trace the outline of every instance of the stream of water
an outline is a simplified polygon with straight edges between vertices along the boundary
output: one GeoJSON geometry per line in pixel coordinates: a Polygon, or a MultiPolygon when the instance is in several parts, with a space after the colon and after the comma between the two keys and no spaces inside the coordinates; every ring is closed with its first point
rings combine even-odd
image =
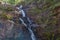
{"type": "Polygon", "coordinates": [[[31,38],[32,40],[36,40],[36,38],[32,29],[31,28],[30,24],[32,24],[32,23],[29,18],[30,17],[27,17],[23,9],[20,8],[22,8],[22,4],[19,8],[20,13],[21,11],[22,18],[20,18],[18,19],[22,22],[23,26],[24,24],[25,26],[28,30],[31,36],[31,38]],[[20,11],[20,9],[21,9],[21,10],[20,11]]]}

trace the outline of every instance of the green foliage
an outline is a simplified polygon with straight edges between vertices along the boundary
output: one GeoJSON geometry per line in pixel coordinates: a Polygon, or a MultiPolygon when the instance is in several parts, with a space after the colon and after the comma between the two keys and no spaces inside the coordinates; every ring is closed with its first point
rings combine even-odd
{"type": "Polygon", "coordinates": [[[8,19],[7,18],[7,17],[5,13],[1,13],[3,14],[0,14],[1,15],[0,18],[8,19]]]}
{"type": "Polygon", "coordinates": [[[8,19],[8,20],[12,19],[12,16],[11,15],[7,15],[7,13],[2,13],[1,15],[0,13],[0,18],[8,19]]]}
{"type": "Polygon", "coordinates": [[[15,4],[15,0],[9,0],[8,3],[13,4],[15,4]]]}
{"type": "Polygon", "coordinates": [[[12,11],[14,10],[10,7],[4,8],[6,7],[0,7],[1,10],[6,11],[12,11]]]}
{"type": "Polygon", "coordinates": [[[0,0],[0,1],[9,3],[10,4],[15,5],[24,0],[0,0]]]}

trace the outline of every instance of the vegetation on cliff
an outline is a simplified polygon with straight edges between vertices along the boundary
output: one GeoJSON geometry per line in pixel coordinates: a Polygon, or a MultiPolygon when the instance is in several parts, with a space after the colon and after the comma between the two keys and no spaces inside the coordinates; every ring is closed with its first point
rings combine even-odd
{"type": "MultiPolygon", "coordinates": [[[[6,6],[0,3],[0,16],[1,14],[0,19],[1,21],[1,17],[3,19],[9,20],[14,18],[13,17],[17,16],[16,19],[20,18],[18,16],[18,14],[15,14],[16,9],[15,8],[16,6],[23,5],[24,7],[24,9],[29,17],[31,17],[31,18],[35,23],[39,25],[39,27],[35,28],[33,28],[34,31],[37,38],[37,40],[41,40],[39,39],[44,40],[60,40],[60,20],[59,22],[60,18],[60,0],[22,0],[24,1],[18,0],[11,0],[13,1],[9,0],[7,2],[8,4],[6,6]],[[12,4],[14,5],[11,5],[12,4]]],[[[24,27],[19,29],[23,29],[25,32],[26,30],[24,27]]],[[[16,22],[15,25],[19,25],[19,23],[17,24],[16,22]]],[[[14,29],[15,30],[13,27],[12,31],[14,29]]],[[[18,10],[17,9],[17,11],[18,11],[18,10]]],[[[18,21],[18,20],[17,19],[17,21],[18,21]]],[[[17,34],[18,34],[18,33],[17,32],[17,34]]]]}

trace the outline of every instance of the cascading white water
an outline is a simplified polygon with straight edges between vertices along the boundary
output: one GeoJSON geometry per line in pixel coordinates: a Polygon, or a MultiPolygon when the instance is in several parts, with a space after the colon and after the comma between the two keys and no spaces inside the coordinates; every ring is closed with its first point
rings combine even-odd
{"type": "MultiPolygon", "coordinates": [[[[31,38],[32,40],[36,40],[36,38],[34,34],[32,29],[30,27],[31,27],[27,22],[27,24],[23,21],[29,21],[30,25],[31,23],[31,22],[28,16],[27,19],[28,20],[24,20],[21,18],[18,19],[22,22],[23,26],[24,24],[25,26],[28,30],[31,36],[31,38]],[[27,26],[28,24],[29,26],[29,27],[27,26]]],[[[22,5],[18,8],[21,13],[22,17],[26,17],[26,16],[25,12],[21,9],[20,11],[20,8],[22,8],[22,5]]]]}
{"type": "Polygon", "coordinates": [[[31,39],[34,40],[36,40],[35,36],[33,32],[29,27],[28,29],[31,35],[31,39]]]}
{"type": "Polygon", "coordinates": [[[23,10],[21,10],[23,17],[25,17],[25,14],[23,10]]]}
{"type": "Polygon", "coordinates": [[[21,18],[19,19],[23,22],[21,23],[24,24],[26,28],[28,28],[29,33],[31,34],[31,38],[32,40],[36,40],[35,36],[32,30],[30,29],[32,28],[27,27],[27,26],[21,18]]]}

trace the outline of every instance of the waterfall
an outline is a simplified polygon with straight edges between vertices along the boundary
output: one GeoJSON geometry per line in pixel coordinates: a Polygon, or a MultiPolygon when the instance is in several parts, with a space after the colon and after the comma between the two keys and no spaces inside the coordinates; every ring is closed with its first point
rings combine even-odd
{"type": "Polygon", "coordinates": [[[29,24],[32,24],[31,19],[30,21],[29,17],[27,17],[23,9],[22,8],[22,4],[19,8],[18,6],[19,12],[21,12],[22,18],[20,18],[18,19],[22,22],[23,26],[24,24],[25,26],[28,30],[31,36],[31,38],[32,40],[36,40],[35,36],[32,29],[31,30],[31,25],[29,24]]]}
{"type": "MultiPolygon", "coordinates": [[[[20,18],[21,22],[22,20],[22,25],[23,23],[28,30],[31,35],[31,39],[34,40],[36,40],[35,36],[31,28],[26,25],[23,20],[23,19],[20,18]]],[[[30,26],[30,25],[29,24],[29,26],[30,26]]]]}

